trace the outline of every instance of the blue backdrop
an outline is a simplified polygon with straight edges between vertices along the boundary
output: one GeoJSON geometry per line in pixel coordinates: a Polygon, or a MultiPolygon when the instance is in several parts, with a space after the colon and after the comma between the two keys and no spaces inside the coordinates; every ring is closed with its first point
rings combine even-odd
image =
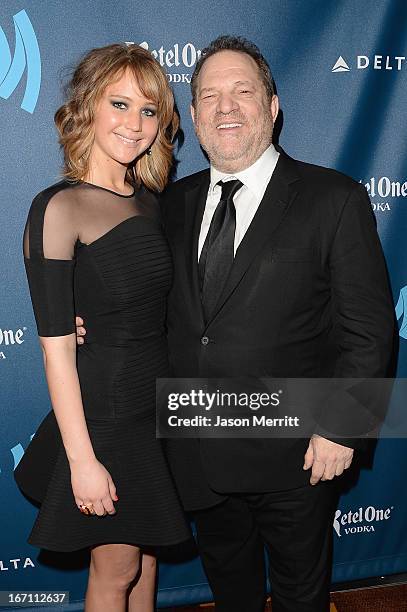
{"type": "MultiPolygon", "coordinates": [[[[179,152],[178,177],[207,166],[194,137],[189,112],[189,80],[200,49],[221,33],[243,34],[257,43],[272,66],[285,119],[279,143],[294,157],[341,170],[367,185],[387,260],[400,328],[399,376],[407,376],[407,250],[405,240],[407,225],[407,125],[405,118],[407,91],[407,5],[403,0],[384,0],[374,3],[367,0],[254,0],[250,5],[243,0],[208,0],[204,3],[184,0],[139,2],[124,0],[120,3],[64,0],[15,1],[0,4],[0,103],[1,123],[0,250],[1,272],[0,355],[1,436],[0,441],[0,590],[58,589],[71,591],[71,610],[81,610],[87,576],[86,561],[43,555],[25,542],[37,510],[20,495],[11,476],[36,427],[49,408],[41,356],[22,263],[21,234],[29,205],[35,193],[59,179],[60,161],[52,115],[61,102],[61,87],[70,69],[87,49],[120,41],[143,43],[161,61],[173,85],[186,139],[179,152]]],[[[334,582],[407,571],[407,542],[403,521],[407,513],[405,492],[407,440],[380,440],[373,464],[365,466],[357,480],[341,498],[333,526],[335,539],[334,582]]],[[[159,606],[165,606],[211,599],[198,558],[188,563],[163,565],[160,570],[159,606]]]]}

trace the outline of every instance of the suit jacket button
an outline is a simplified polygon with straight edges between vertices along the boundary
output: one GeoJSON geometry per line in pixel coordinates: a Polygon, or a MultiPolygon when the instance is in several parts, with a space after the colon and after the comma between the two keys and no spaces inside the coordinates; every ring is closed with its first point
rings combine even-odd
{"type": "Polygon", "coordinates": [[[203,336],[201,339],[201,343],[204,347],[205,346],[209,343],[209,338],[207,336],[203,336]]]}

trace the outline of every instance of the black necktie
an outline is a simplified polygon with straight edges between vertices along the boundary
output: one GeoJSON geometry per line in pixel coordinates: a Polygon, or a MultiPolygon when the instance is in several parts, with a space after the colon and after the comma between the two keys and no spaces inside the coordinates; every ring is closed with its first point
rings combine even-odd
{"type": "Polygon", "coordinates": [[[214,213],[201,253],[199,261],[199,273],[202,302],[206,321],[208,321],[217,303],[230,271],[234,256],[234,241],[236,222],[236,215],[233,198],[236,193],[244,184],[238,179],[225,182],[221,181],[218,183],[222,188],[221,198],[214,213]]]}

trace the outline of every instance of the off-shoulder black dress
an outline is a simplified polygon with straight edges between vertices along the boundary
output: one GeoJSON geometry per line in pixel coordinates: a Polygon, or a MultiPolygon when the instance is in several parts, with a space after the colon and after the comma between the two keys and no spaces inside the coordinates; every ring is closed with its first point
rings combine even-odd
{"type": "Polygon", "coordinates": [[[164,327],[166,300],[172,278],[172,264],[168,246],[159,221],[159,209],[155,197],[142,188],[128,197],[85,182],[71,183],[63,181],[40,193],[33,201],[28,217],[24,242],[25,263],[39,336],[60,336],[75,333],[75,312],[84,318],[87,331],[86,342],[77,348],[77,366],[86,421],[96,457],[110,473],[117,488],[116,514],[102,517],[82,515],[76,506],[71,486],[69,465],[54,414],[52,409],[42,422],[15,471],[15,479],[25,494],[42,504],[28,541],[35,546],[56,551],[71,551],[103,543],[127,543],[148,547],[172,545],[189,539],[190,533],[159,441],[155,436],[155,378],[168,376],[167,347],[164,327]]]}

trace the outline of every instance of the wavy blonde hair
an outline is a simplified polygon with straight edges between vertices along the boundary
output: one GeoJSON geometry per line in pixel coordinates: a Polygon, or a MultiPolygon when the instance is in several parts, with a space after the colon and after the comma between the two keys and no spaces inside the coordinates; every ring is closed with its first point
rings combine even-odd
{"type": "Polygon", "coordinates": [[[137,45],[122,43],[93,49],[84,56],[75,70],[67,89],[67,100],[55,113],[54,120],[59,133],[59,141],[64,151],[64,177],[73,180],[83,180],[88,173],[90,153],[94,138],[94,118],[97,105],[107,86],[119,79],[128,68],[132,72],[142,94],[157,105],[158,131],[157,136],[151,147],[151,155],[144,153],[128,167],[126,179],[129,183],[138,185],[142,184],[154,191],[162,191],[166,185],[172,164],[173,140],[179,126],[179,119],[174,107],[174,97],[165,74],[160,65],[153,57],[150,52],[137,45]]]}

